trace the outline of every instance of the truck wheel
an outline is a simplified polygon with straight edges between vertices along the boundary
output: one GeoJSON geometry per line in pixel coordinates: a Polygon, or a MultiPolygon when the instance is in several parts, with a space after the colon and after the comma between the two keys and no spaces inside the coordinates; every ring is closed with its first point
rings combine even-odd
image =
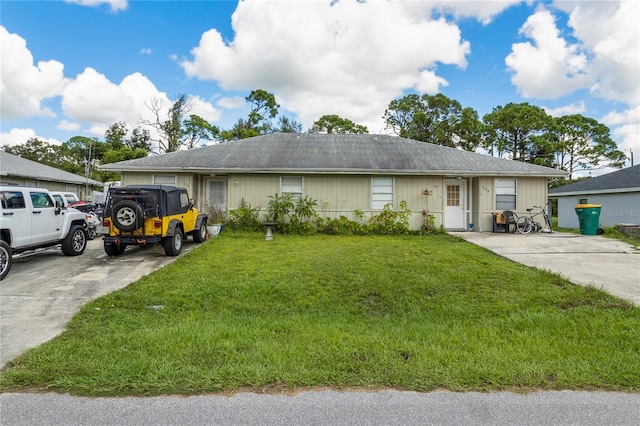
{"type": "Polygon", "coordinates": [[[165,254],[168,256],[177,256],[180,254],[183,243],[183,235],[182,230],[178,227],[176,227],[174,235],[166,237],[163,242],[165,254]]]}
{"type": "Polygon", "coordinates": [[[0,280],[4,279],[10,271],[12,263],[12,252],[11,248],[8,243],[3,240],[0,240],[0,280]]]}
{"type": "Polygon", "coordinates": [[[87,236],[86,232],[82,226],[78,225],[72,225],[68,234],[62,243],[62,251],[64,255],[69,256],[75,256],[80,255],[84,252],[87,245],[87,236]]]}
{"type": "Polygon", "coordinates": [[[115,227],[124,232],[132,232],[139,228],[143,225],[143,215],[142,207],[134,201],[130,200],[123,200],[117,203],[116,203],[112,210],[111,218],[115,227]]]}
{"type": "Polygon", "coordinates": [[[201,243],[206,240],[207,233],[206,224],[207,223],[203,222],[202,223],[199,229],[195,230],[193,234],[193,238],[194,242],[199,243],[201,243]]]}
{"type": "Polygon", "coordinates": [[[113,243],[104,242],[104,250],[107,255],[111,257],[116,256],[120,256],[124,254],[126,247],[127,246],[123,244],[117,245],[113,243]]]}

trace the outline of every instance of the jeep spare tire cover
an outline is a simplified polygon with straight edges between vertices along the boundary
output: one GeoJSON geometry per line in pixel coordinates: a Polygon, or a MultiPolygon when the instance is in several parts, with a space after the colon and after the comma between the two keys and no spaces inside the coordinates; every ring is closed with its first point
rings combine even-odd
{"type": "Polygon", "coordinates": [[[111,218],[115,227],[124,232],[131,232],[141,227],[144,222],[142,207],[134,201],[130,200],[123,200],[116,203],[113,208],[111,218]]]}

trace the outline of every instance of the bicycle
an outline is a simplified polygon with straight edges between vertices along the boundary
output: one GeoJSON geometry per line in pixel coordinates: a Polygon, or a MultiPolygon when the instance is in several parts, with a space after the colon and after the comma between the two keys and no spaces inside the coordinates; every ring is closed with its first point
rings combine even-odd
{"type": "Polygon", "coordinates": [[[518,233],[527,235],[532,232],[539,232],[541,231],[549,233],[553,233],[550,217],[542,206],[533,206],[533,208],[527,208],[528,216],[519,216],[516,223],[516,229],[518,233]],[[543,216],[544,225],[534,220],[534,218],[541,215],[543,216]],[[534,208],[541,210],[536,213],[533,213],[534,208]]]}

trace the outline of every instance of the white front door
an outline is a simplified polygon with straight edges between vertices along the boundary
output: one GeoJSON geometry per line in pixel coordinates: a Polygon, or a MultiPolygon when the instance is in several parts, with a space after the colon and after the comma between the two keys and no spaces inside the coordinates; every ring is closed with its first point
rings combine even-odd
{"type": "Polygon", "coordinates": [[[445,180],[445,200],[444,223],[444,227],[447,229],[466,229],[465,211],[466,189],[466,181],[460,180],[445,180]]]}

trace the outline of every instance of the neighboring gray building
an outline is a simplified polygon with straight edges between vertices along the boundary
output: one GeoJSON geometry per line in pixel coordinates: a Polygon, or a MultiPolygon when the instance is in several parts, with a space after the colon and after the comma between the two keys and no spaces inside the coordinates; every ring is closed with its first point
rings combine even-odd
{"type": "Polygon", "coordinates": [[[614,226],[618,224],[631,224],[640,225],[640,165],[635,165],[621,170],[549,190],[549,197],[558,200],[558,226],[568,228],[578,228],[579,224],[577,215],[574,206],[578,204],[602,204],[600,219],[601,226],[614,226]]]}
{"type": "Polygon", "coordinates": [[[317,200],[316,212],[325,217],[345,216],[356,221],[355,209],[367,216],[378,214],[387,203],[397,210],[404,201],[411,212],[410,227],[418,230],[423,222],[423,209],[434,217],[436,226],[441,225],[447,229],[469,229],[473,223],[473,231],[492,231],[493,212],[507,210],[523,213],[529,206],[546,204],[549,179],[567,176],[564,171],[489,156],[393,136],[368,134],[310,134],[277,133],[215,145],[103,165],[100,169],[122,173],[122,185],[139,184],[169,184],[187,187],[201,208],[205,203],[212,203],[227,211],[238,207],[243,200],[264,212],[272,195],[288,193],[317,200]],[[427,189],[429,196],[422,195],[427,189]]]}
{"type": "Polygon", "coordinates": [[[52,167],[11,154],[4,151],[0,150],[0,181],[7,183],[12,183],[20,185],[40,187],[53,191],[75,192],[82,200],[94,201],[94,186],[102,188],[103,183],[52,167]]]}

